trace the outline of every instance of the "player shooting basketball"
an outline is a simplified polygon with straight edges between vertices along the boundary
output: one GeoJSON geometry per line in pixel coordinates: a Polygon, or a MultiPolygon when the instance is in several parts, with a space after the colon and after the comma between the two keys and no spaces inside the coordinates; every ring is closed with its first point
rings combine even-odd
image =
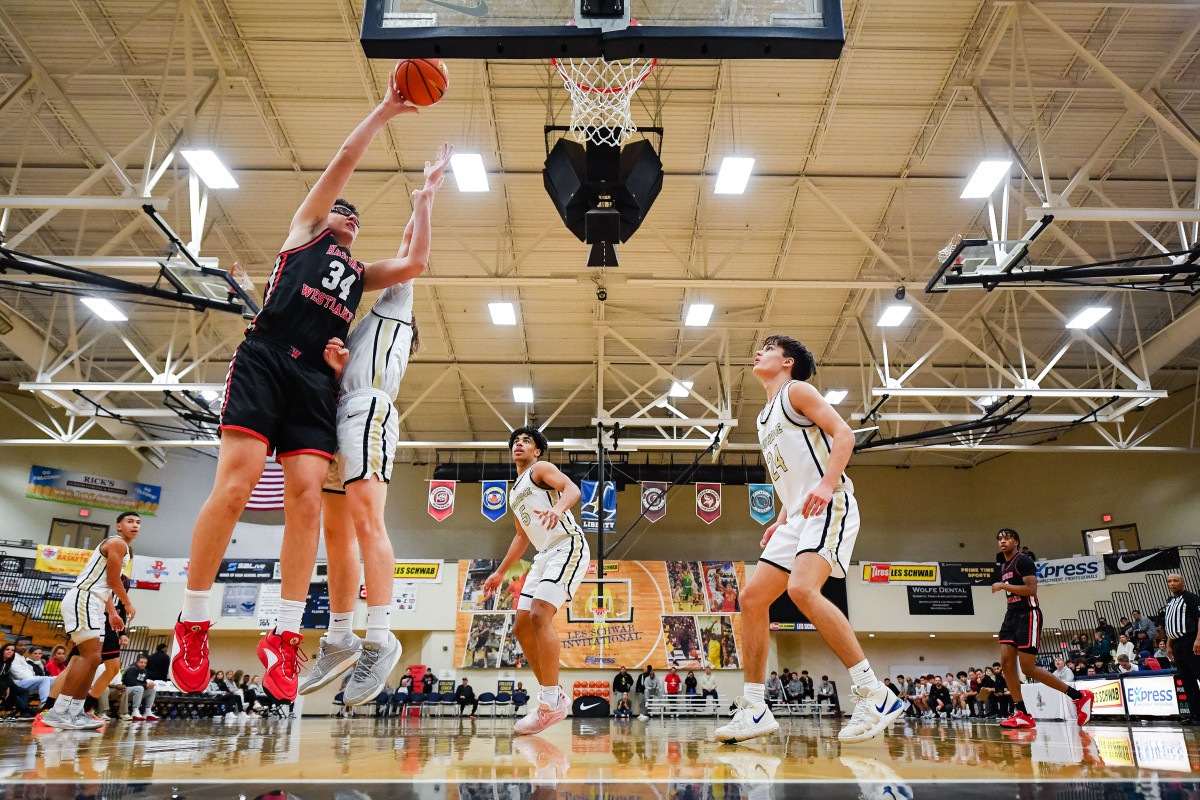
{"type": "Polygon", "coordinates": [[[527,426],[513,430],[508,443],[519,474],[509,491],[509,505],[514,517],[516,534],[502,562],[484,583],[484,594],[495,594],[508,571],[532,543],[538,552],[527,575],[518,601],[514,632],[541,687],[536,708],[515,724],[514,731],[519,734],[536,734],[567,716],[567,699],[559,683],[559,656],[561,645],[552,621],[558,609],[573,596],[586,574],[590,560],[590,551],[581,529],[576,523],[569,509],[582,497],[579,488],[553,464],[538,459],[548,451],[548,440],[537,428],[527,426]]]}

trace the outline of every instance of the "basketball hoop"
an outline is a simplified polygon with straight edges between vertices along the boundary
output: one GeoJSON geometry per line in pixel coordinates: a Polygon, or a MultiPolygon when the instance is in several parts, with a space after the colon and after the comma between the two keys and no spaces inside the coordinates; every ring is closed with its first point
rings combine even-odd
{"type": "MultiPolygon", "coordinates": [[[[637,129],[632,120],[631,103],[632,95],[642,84],[657,64],[657,59],[637,58],[624,61],[607,61],[602,58],[554,59],[550,61],[564,81],[564,85],[572,97],[573,107],[570,128],[578,141],[617,146],[624,144],[637,129]]],[[[635,19],[630,25],[639,25],[635,19]]]]}
{"type": "MultiPolygon", "coordinates": [[[[963,240],[962,234],[956,234],[949,242],[946,246],[939,250],[939,263],[944,264],[949,257],[954,253],[954,251],[963,240]]],[[[962,265],[962,259],[960,255],[956,260],[956,265],[962,265]]]]}

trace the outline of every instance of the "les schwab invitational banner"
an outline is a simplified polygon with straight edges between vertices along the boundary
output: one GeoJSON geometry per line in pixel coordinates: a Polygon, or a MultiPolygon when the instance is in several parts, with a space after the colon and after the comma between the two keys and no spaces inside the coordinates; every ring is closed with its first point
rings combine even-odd
{"type": "MultiPolygon", "coordinates": [[[[614,667],[625,665],[633,673],[648,663],[660,670],[670,666],[698,672],[710,663],[715,669],[740,669],[740,588],[745,582],[745,563],[727,561],[697,562],[606,561],[604,575],[607,592],[612,592],[614,616],[625,617],[631,601],[633,610],[632,621],[595,623],[592,610],[599,585],[594,582],[595,564],[591,563],[588,576],[571,602],[570,623],[566,604],[555,617],[555,626],[563,644],[560,661],[565,668],[614,667]]],[[[492,560],[460,560],[460,605],[456,623],[455,664],[457,668],[520,668],[528,665],[512,630],[515,607],[531,562],[519,561],[506,577],[497,596],[483,597],[481,585],[500,563],[492,560]]]]}

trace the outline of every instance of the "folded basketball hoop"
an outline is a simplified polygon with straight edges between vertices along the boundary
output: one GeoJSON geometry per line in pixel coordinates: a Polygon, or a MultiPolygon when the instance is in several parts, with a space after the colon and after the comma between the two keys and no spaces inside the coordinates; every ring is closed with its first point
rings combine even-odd
{"type": "Polygon", "coordinates": [[[602,58],[554,59],[550,61],[564,81],[565,86],[571,95],[573,104],[570,128],[578,141],[620,146],[637,130],[632,120],[631,101],[633,95],[657,64],[657,59],[638,58],[622,61],[607,61],[602,58]]]}

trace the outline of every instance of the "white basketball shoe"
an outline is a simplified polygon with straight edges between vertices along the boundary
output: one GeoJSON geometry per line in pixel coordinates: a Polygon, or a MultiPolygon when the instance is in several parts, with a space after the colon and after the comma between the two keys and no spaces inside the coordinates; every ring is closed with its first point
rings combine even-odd
{"type": "Polygon", "coordinates": [[[753,703],[744,697],[738,697],[735,702],[736,709],[732,718],[728,724],[717,728],[714,732],[714,739],[719,742],[730,744],[744,741],[776,732],[780,728],[766,703],[753,703]]]}

